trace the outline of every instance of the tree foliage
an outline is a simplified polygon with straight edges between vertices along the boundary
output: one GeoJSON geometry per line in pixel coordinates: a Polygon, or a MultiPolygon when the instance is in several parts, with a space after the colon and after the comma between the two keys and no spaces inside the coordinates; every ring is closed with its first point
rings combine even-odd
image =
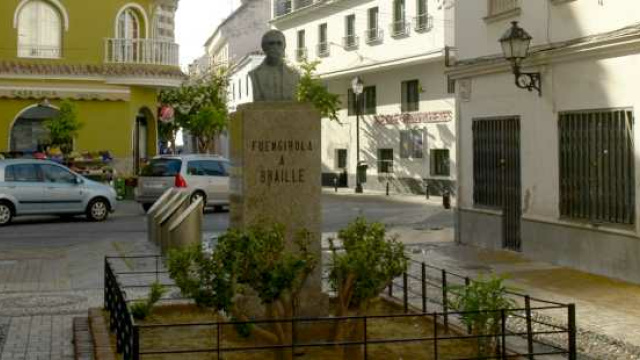
{"type": "MultiPolygon", "coordinates": [[[[462,312],[461,319],[464,324],[471,328],[474,335],[486,335],[497,334],[501,325],[501,314],[499,310],[504,309],[506,310],[514,308],[516,304],[514,300],[508,297],[507,288],[504,284],[505,278],[493,275],[487,278],[481,276],[477,280],[472,280],[469,285],[452,287],[451,291],[454,299],[450,304],[452,309],[462,312]]],[[[487,356],[491,356],[495,350],[497,345],[495,336],[477,337],[476,350],[478,357],[483,358],[487,356]]]]}
{"type": "Polygon", "coordinates": [[[51,145],[60,148],[62,152],[66,154],[70,153],[73,147],[73,140],[77,135],[83,124],[78,118],[76,105],[70,100],[63,100],[60,105],[59,113],[53,118],[45,120],[44,124],[49,132],[49,140],[51,145]]]}
{"type": "Polygon", "coordinates": [[[314,74],[315,71],[320,62],[319,61],[307,62],[306,60],[300,65],[301,73],[302,71],[297,91],[297,95],[298,101],[312,103],[317,110],[321,113],[322,117],[326,117],[332,120],[338,120],[337,111],[339,110],[341,103],[339,99],[339,95],[331,93],[314,74]]]}
{"type": "Polygon", "coordinates": [[[221,72],[198,79],[192,79],[184,84],[179,88],[161,91],[159,97],[160,104],[172,106],[175,112],[174,122],[169,124],[162,124],[160,133],[169,140],[173,140],[178,129],[184,128],[198,139],[198,151],[203,152],[210,152],[213,147],[214,137],[226,129],[227,123],[226,91],[228,83],[226,72],[221,72]]]}

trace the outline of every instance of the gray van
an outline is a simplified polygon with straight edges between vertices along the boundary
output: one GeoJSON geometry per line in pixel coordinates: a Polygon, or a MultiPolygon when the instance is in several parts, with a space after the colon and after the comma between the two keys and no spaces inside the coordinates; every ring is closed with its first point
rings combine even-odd
{"type": "Polygon", "coordinates": [[[57,163],[45,160],[23,159],[12,159],[10,160],[0,160],[0,226],[8,224],[14,216],[48,214],[68,216],[84,214],[92,221],[102,221],[106,220],[110,212],[115,211],[117,202],[115,190],[111,187],[85,178],[64,166],[57,163]]]}
{"type": "Polygon", "coordinates": [[[150,160],[149,164],[142,169],[135,192],[135,200],[143,206],[145,213],[161,195],[168,189],[172,187],[182,188],[190,194],[192,202],[201,197],[206,206],[212,206],[216,211],[229,204],[229,160],[219,156],[197,154],[199,155],[181,155],[159,156],[150,160]]]}

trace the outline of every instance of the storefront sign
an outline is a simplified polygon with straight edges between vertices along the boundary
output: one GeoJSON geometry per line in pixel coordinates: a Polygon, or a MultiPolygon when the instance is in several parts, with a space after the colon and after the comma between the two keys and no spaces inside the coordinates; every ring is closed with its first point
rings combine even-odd
{"type": "Polygon", "coordinates": [[[56,89],[6,86],[0,86],[0,98],[21,99],[63,99],[86,100],[113,101],[128,101],[130,97],[130,90],[108,89],[68,89],[62,88],[56,89]]]}
{"type": "Polygon", "coordinates": [[[386,115],[375,115],[374,118],[376,124],[383,125],[406,124],[433,123],[448,122],[453,120],[453,115],[452,111],[437,111],[435,112],[409,113],[386,115]]]}

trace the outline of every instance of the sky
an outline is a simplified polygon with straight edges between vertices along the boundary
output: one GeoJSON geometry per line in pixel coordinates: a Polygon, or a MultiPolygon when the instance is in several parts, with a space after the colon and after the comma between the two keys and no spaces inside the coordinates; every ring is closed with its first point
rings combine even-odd
{"type": "Polygon", "coordinates": [[[239,5],[240,0],[180,0],[176,16],[176,40],[180,46],[180,63],[184,70],[196,58],[204,54],[204,50],[203,45],[215,29],[217,25],[229,15],[233,9],[239,5]]]}

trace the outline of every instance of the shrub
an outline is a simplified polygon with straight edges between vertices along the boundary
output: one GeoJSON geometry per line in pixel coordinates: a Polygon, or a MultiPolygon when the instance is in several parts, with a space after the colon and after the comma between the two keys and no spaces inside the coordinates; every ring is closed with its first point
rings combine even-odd
{"type": "Polygon", "coordinates": [[[166,291],[166,290],[159,282],[154,282],[151,287],[149,294],[146,300],[138,301],[132,304],[130,308],[131,313],[135,320],[143,320],[148,317],[151,313],[153,306],[159,301],[166,291]]]}

